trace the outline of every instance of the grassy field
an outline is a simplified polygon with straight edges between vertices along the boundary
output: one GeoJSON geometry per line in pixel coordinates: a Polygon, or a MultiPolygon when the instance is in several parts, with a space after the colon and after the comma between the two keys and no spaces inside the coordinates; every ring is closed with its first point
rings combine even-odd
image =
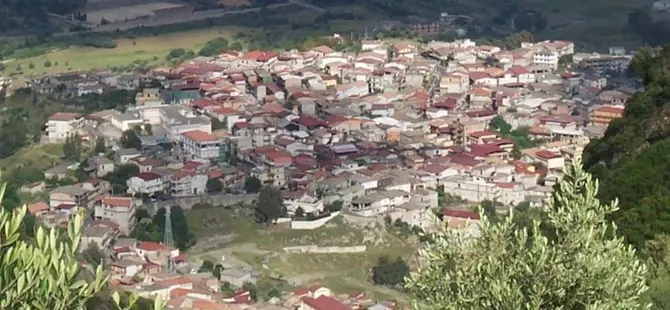
{"type": "Polygon", "coordinates": [[[415,253],[415,245],[390,233],[379,223],[363,225],[348,222],[342,217],[337,218],[320,228],[313,230],[295,230],[279,225],[264,226],[253,222],[241,211],[219,208],[195,210],[187,212],[187,219],[191,230],[198,238],[199,242],[208,244],[199,250],[194,249],[192,255],[199,256],[203,259],[211,259],[222,256],[232,257],[253,267],[268,277],[280,278],[299,286],[318,284],[328,287],[341,295],[363,290],[380,299],[391,299],[405,301],[407,297],[402,293],[392,289],[373,285],[368,278],[369,271],[377,262],[380,257],[386,255],[394,258],[399,256],[408,259],[415,253]],[[323,246],[342,246],[367,245],[367,252],[352,254],[286,254],[281,248],[292,246],[313,244],[323,246]],[[217,235],[233,235],[230,239],[214,241],[217,235]],[[262,268],[265,256],[268,269],[262,268]]]}
{"type": "MultiPolygon", "coordinates": [[[[145,61],[155,65],[163,63],[167,54],[171,49],[182,48],[196,52],[202,47],[205,42],[217,37],[229,37],[240,31],[244,31],[246,28],[226,26],[206,29],[193,30],[185,32],[180,32],[148,37],[142,37],[134,39],[118,39],[116,48],[110,49],[87,47],[73,47],[61,50],[55,50],[41,56],[9,61],[5,63],[8,73],[16,72],[19,65],[23,68],[23,74],[39,74],[119,66],[127,66],[136,61],[145,61]],[[49,67],[43,66],[48,59],[53,64],[49,67]],[[31,62],[36,67],[32,70],[28,69],[31,62]]],[[[16,77],[20,79],[21,75],[16,77]]]]}
{"type": "Polygon", "coordinates": [[[0,160],[0,171],[4,172],[17,170],[18,171],[26,167],[30,167],[40,170],[46,170],[60,163],[61,159],[63,146],[60,144],[37,144],[23,148],[13,155],[7,158],[0,160]]]}

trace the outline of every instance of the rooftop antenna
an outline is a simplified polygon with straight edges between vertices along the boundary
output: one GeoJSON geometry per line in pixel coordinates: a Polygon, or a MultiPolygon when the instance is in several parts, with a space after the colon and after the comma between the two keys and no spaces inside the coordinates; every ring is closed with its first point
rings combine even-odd
{"type": "Polygon", "coordinates": [[[173,238],[171,218],[171,207],[167,206],[163,209],[165,209],[165,223],[164,238],[163,243],[169,250],[167,264],[167,271],[174,271],[174,264],[171,256],[171,252],[174,245],[173,238]]]}

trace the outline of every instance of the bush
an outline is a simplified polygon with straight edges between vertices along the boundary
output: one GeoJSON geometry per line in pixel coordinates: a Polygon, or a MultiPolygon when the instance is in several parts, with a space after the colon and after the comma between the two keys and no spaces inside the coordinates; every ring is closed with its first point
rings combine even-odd
{"type": "Polygon", "coordinates": [[[44,67],[51,67],[52,64],[50,60],[46,60],[44,64],[44,67]]]}

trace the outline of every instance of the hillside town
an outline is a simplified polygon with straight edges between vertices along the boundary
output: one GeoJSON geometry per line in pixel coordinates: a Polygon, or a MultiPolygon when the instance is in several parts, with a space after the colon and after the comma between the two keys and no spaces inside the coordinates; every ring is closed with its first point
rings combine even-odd
{"type": "Polygon", "coordinates": [[[640,83],[625,74],[632,57],[623,48],[611,48],[608,54],[578,53],[571,41],[547,41],[523,44],[516,50],[478,44],[466,38],[448,42],[421,43],[398,40],[361,40],[359,53],[340,52],[324,45],[304,51],[227,51],[215,57],[198,57],[171,68],[157,68],[125,75],[102,70],[36,77],[26,83],[40,95],[60,91],[76,97],[118,89],[136,91],[135,102],[124,111],[108,110],[87,114],[59,112],[50,116],[41,143],[64,143],[76,135],[91,146],[101,140],[114,154],[97,154],[82,162],[65,162],[44,172],[47,179],[61,180],[83,170],[87,178],[75,184],[51,187],[45,181],[21,186],[22,193],[47,193],[48,200],[31,203],[28,210],[47,226],[65,226],[75,213],[88,214],[81,249],[93,243],[109,253],[108,271],[113,285],[145,297],[160,297],[168,301],[168,309],[289,309],[314,310],[365,309],[400,309],[392,301],[367,298],[366,292],[344,294],[323,286],[304,287],[264,301],[253,301],[244,283],[255,283],[256,271],[232,266],[215,275],[211,272],[200,272],[192,259],[168,240],[161,242],[142,241],[127,237],[138,223],[136,212],[142,208],[152,214],[174,202],[187,210],[197,203],[238,204],[255,198],[244,190],[249,177],[280,190],[286,213],[281,219],[290,229],[315,230],[339,215],[357,218],[390,218],[427,231],[442,225],[477,235],[478,209],[470,207],[485,201],[495,201],[498,213],[523,203],[535,208],[548,202],[565,166],[580,158],[589,140],[602,136],[610,122],[623,116],[624,107],[640,83]],[[102,178],[128,165],[136,165],[140,171],[126,180],[122,190],[102,178]],[[462,200],[467,207],[442,205],[444,194],[462,200]],[[139,139],[138,147],[129,148],[126,144],[129,131],[139,139]],[[221,283],[230,283],[233,293],[221,292],[221,283]],[[220,185],[221,193],[211,192],[212,181],[220,185]]]}

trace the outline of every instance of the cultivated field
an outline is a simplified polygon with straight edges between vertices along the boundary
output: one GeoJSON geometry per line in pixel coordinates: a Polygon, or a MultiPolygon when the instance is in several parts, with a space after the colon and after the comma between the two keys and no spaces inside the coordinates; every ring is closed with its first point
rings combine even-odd
{"type": "MultiPolygon", "coordinates": [[[[110,49],[87,47],[73,47],[61,50],[55,50],[41,56],[5,62],[7,73],[17,72],[17,67],[20,65],[24,74],[39,74],[109,67],[127,66],[137,61],[146,61],[150,64],[160,64],[164,62],[166,56],[171,49],[182,48],[196,52],[201,48],[206,41],[222,36],[229,37],[238,32],[245,30],[245,28],[228,26],[214,28],[194,30],[186,32],[180,32],[148,37],[142,37],[134,39],[118,39],[116,48],[110,49]],[[43,66],[48,59],[51,63],[50,67],[43,66]],[[28,69],[31,62],[35,69],[28,69]]],[[[14,78],[21,82],[21,75],[14,78]]]]}
{"type": "Polygon", "coordinates": [[[371,284],[368,278],[369,271],[384,254],[393,258],[400,256],[410,260],[416,251],[412,243],[388,232],[382,223],[375,221],[359,223],[351,222],[342,217],[336,218],[322,227],[314,230],[295,230],[279,225],[264,226],[252,222],[242,209],[248,207],[240,207],[235,210],[231,209],[215,208],[189,211],[186,216],[191,230],[198,238],[198,243],[190,252],[191,257],[195,257],[199,260],[206,259],[218,262],[223,256],[225,264],[244,265],[251,266],[268,278],[283,279],[291,286],[300,287],[316,284],[320,284],[333,289],[336,293],[345,294],[363,290],[381,299],[394,299],[402,302],[407,300],[403,293],[392,289],[371,284]],[[340,254],[293,254],[285,253],[282,248],[300,245],[341,246],[367,245],[367,250],[362,253],[340,254]]]}

